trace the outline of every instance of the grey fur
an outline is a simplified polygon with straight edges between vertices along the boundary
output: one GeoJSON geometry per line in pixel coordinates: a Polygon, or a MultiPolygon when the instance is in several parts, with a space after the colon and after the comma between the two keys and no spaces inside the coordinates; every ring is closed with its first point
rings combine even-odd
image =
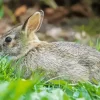
{"type": "MultiPolygon", "coordinates": [[[[18,59],[22,57],[23,57],[23,61],[21,63],[20,68],[27,67],[27,70],[31,68],[33,70],[42,67],[42,69],[46,71],[48,73],[48,77],[55,77],[60,76],[63,78],[69,79],[73,81],[85,80],[86,81],[92,81],[93,79],[98,80],[100,80],[100,52],[90,47],[78,44],[71,42],[56,42],[48,43],[43,41],[37,42],[38,45],[34,45],[37,43],[34,40],[32,43],[28,44],[28,40],[27,39],[25,43],[23,43],[21,37],[25,37],[24,36],[21,29],[22,27],[23,26],[19,26],[12,29],[12,30],[8,32],[0,39],[0,44],[4,55],[8,54],[11,59],[19,60],[18,59]],[[9,36],[15,41],[15,45],[13,47],[9,48],[7,43],[4,47],[4,45],[5,39],[8,35],[9,36]],[[17,38],[14,37],[18,36],[17,37],[17,38]]],[[[25,77],[30,75],[30,73],[32,72],[28,71],[24,74],[26,75],[25,77]]]]}

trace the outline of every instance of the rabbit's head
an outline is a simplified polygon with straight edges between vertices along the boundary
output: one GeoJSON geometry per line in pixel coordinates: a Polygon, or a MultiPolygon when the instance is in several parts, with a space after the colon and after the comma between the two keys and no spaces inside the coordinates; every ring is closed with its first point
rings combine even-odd
{"type": "Polygon", "coordinates": [[[43,19],[44,14],[43,11],[40,11],[35,13],[27,19],[23,25],[16,27],[12,29],[5,34],[4,35],[0,40],[0,44],[3,54],[8,55],[11,57],[16,57],[20,55],[25,53],[25,52],[27,53],[31,47],[34,48],[38,43],[39,45],[40,41],[36,35],[35,34],[36,30],[37,32],[40,27],[43,19]]]}

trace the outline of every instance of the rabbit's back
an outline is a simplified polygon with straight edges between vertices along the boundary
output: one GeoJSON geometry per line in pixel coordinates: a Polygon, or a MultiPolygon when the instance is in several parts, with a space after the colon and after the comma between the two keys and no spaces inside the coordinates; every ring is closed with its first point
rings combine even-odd
{"type": "Polygon", "coordinates": [[[90,80],[95,79],[100,80],[100,53],[94,49],[87,46],[82,45],[70,42],[52,42],[52,43],[45,44],[47,43],[42,44],[36,48],[29,51],[27,55],[26,55],[24,60],[23,65],[28,66],[30,66],[33,70],[39,67],[41,67],[47,71],[47,72],[51,72],[51,77],[52,75],[59,76],[69,78],[74,81],[81,80],[90,80]]]}

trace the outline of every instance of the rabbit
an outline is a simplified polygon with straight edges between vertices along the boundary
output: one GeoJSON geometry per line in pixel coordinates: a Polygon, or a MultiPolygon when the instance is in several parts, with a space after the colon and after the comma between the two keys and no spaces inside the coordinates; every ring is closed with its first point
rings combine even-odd
{"type": "Polygon", "coordinates": [[[26,77],[30,76],[31,71],[28,70],[31,69],[33,71],[40,68],[41,68],[47,73],[46,76],[48,78],[60,77],[61,78],[70,80],[74,82],[81,81],[91,81],[95,80],[99,81],[100,79],[100,52],[88,46],[72,42],[51,42],[49,43],[45,41],[40,41],[36,34],[36,33],[39,29],[42,23],[44,15],[44,12],[41,10],[36,12],[27,19],[24,24],[19,26],[15,27],[3,35],[1,39],[0,40],[0,46],[2,50],[2,54],[4,55],[8,55],[10,59],[16,61],[21,58],[23,58],[23,59],[20,64],[20,67],[22,71],[26,65],[26,69],[27,68],[25,73],[26,77]]]}

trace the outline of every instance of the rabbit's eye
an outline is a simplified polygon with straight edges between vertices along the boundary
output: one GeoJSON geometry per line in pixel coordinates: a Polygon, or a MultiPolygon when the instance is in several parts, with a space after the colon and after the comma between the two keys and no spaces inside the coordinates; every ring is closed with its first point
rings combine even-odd
{"type": "Polygon", "coordinates": [[[6,37],[5,40],[5,42],[9,43],[10,41],[11,43],[12,39],[11,37],[6,37]]]}

